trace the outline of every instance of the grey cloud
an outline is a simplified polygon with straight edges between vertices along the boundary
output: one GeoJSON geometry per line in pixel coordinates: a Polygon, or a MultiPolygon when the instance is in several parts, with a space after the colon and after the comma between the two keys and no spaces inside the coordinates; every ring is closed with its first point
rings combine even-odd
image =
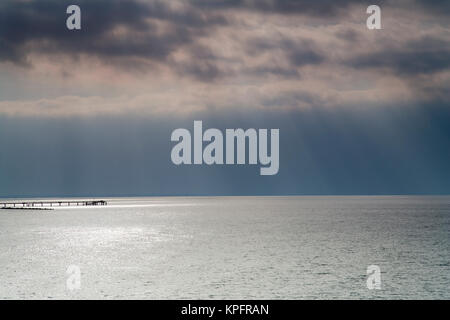
{"type": "Polygon", "coordinates": [[[415,1],[425,9],[434,13],[439,14],[450,15],[450,2],[447,0],[417,0],[415,1]]]}
{"type": "Polygon", "coordinates": [[[182,64],[178,67],[178,71],[182,74],[187,74],[197,79],[198,80],[207,82],[212,81],[216,79],[221,76],[226,74],[220,70],[218,66],[211,62],[205,61],[193,61],[187,64],[182,64]]]}
{"type": "Polygon", "coordinates": [[[205,15],[189,7],[178,10],[171,9],[168,3],[164,1],[141,2],[136,0],[105,0],[91,1],[87,0],[69,1],[46,0],[22,2],[7,0],[0,3],[0,61],[25,62],[27,54],[34,51],[70,54],[78,54],[83,53],[105,57],[143,57],[152,59],[163,60],[174,50],[180,46],[192,42],[194,38],[207,32],[209,26],[227,23],[224,18],[215,14],[205,15]],[[70,31],[65,27],[66,9],[69,4],[78,4],[82,9],[82,30],[75,32],[70,31]],[[113,29],[120,26],[125,26],[132,36],[127,35],[123,37],[110,34],[113,29]],[[154,23],[147,21],[150,17],[167,23],[163,30],[154,23]]]}
{"type": "Polygon", "coordinates": [[[352,43],[354,43],[361,40],[361,35],[356,31],[352,29],[348,28],[349,29],[340,30],[335,33],[336,37],[338,37],[338,38],[346,41],[352,43]]]}
{"type": "Polygon", "coordinates": [[[444,70],[450,68],[450,43],[440,39],[426,37],[408,43],[401,48],[389,49],[357,57],[348,61],[347,64],[356,68],[378,68],[390,70],[402,75],[429,74],[444,70]]]}
{"type": "Polygon", "coordinates": [[[325,58],[320,54],[312,41],[306,40],[296,42],[286,39],[280,41],[276,40],[262,39],[259,38],[248,41],[244,46],[244,51],[243,55],[256,56],[268,52],[273,56],[276,50],[280,50],[282,55],[286,58],[282,65],[276,61],[266,61],[253,66],[249,66],[239,58],[233,59],[225,58],[216,53],[208,47],[196,45],[190,47],[187,51],[190,57],[189,61],[178,62],[174,61],[171,65],[179,74],[188,75],[198,80],[206,82],[214,81],[218,79],[236,76],[276,76],[284,78],[298,78],[300,75],[297,68],[306,65],[315,65],[321,63],[325,58]]]}
{"type": "Polygon", "coordinates": [[[293,68],[311,64],[314,65],[319,64],[325,60],[325,56],[321,53],[319,48],[314,41],[309,39],[293,40],[287,38],[275,39],[270,39],[258,38],[250,41],[247,45],[247,52],[252,55],[262,54],[268,51],[281,50],[286,56],[290,62],[293,68]]]}
{"type": "Polygon", "coordinates": [[[290,15],[309,15],[321,18],[326,18],[335,16],[344,15],[348,12],[348,8],[353,5],[367,6],[371,5],[388,6],[401,6],[408,10],[413,7],[415,11],[418,5],[424,10],[434,14],[446,15],[450,15],[450,2],[447,0],[408,0],[404,1],[384,0],[325,0],[318,0],[314,1],[308,0],[191,0],[190,2],[195,6],[202,8],[213,9],[232,9],[258,11],[265,13],[272,13],[290,15]]]}
{"type": "MultiPolygon", "coordinates": [[[[3,0],[0,4],[0,62],[7,61],[24,66],[28,65],[27,57],[34,53],[69,55],[73,57],[84,55],[100,58],[102,62],[116,66],[124,66],[132,70],[146,70],[158,64],[164,64],[178,75],[191,77],[202,82],[207,82],[236,75],[255,76],[275,75],[284,78],[299,78],[299,68],[309,65],[316,66],[328,61],[330,49],[318,39],[298,39],[283,33],[278,37],[263,37],[251,39],[231,38],[239,52],[232,52],[237,61],[226,61],[217,48],[198,45],[200,39],[211,45],[215,26],[231,26],[226,10],[232,9],[261,13],[302,14],[325,18],[332,15],[337,15],[354,4],[365,5],[366,1],[348,0],[341,1],[271,0],[258,1],[240,0],[194,0],[178,2],[174,7],[173,2],[158,0],[141,1],[137,0],[41,0],[25,1],[3,0]],[[83,19],[81,31],[73,32],[65,28],[66,9],[69,4],[81,5],[83,19]],[[244,62],[246,57],[251,57],[267,53],[268,58],[262,63],[250,66],[244,62]],[[125,27],[128,33],[121,35],[110,32],[118,27],[125,27]],[[185,58],[178,60],[171,55],[181,50],[185,58]]],[[[379,68],[388,69],[403,75],[433,73],[450,65],[448,41],[427,38],[415,43],[410,43],[402,49],[389,49],[381,43],[379,52],[349,59],[343,63],[356,68],[379,68]]],[[[447,9],[447,4],[442,1],[412,0],[401,4],[408,10],[408,3],[415,1],[428,10],[434,10],[440,6],[447,9]]],[[[336,36],[350,42],[360,41],[360,34],[349,29],[336,32],[336,36]]],[[[391,1],[374,1],[380,5],[395,3],[391,1]]],[[[232,31],[240,32],[237,28],[232,31]]]]}
{"type": "Polygon", "coordinates": [[[267,66],[261,66],[248,69],[249,73],[259,76],[272,75],[278,76],[282,76],[284,78],[296,78],[300,77],[300,73],[297,70],[290,67],[283,67],[275,65],[271,65],[267,66]]]}
{"type": "MultiPolygon", "coordinates": [[[[346,12],[345,11],[351,4],[376,4],[369,1],[353,0],[341,0],[343,1],[327,0],[312,1],[308,0],[272,0],[268,1],[252,0],[191,0],[191,3],[197,7],[213,9],[240,9],[256,11],[268,13],[293,14],[302,14],[320,17],[326,17],[339,15],[346,12]]],[[[384,1],[374,1],[378,3],[384,3],[384,1]]]]}

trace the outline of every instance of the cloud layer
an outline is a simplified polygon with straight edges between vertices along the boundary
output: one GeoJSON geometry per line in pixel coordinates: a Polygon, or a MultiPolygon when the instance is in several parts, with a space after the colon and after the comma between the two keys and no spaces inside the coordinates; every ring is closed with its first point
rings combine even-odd
{"type": "Polygon", "coordinates": [[[203,110],[247,108],[285,110],[321,107],[369,107],[438,102],[449,103],[450,55],[449,6],[444,1],[381,1],[383,30],[368,30],[365,24],[367,3],[359,1],[230,0],[206,1],[201,0],[181,1],[98,0],[60,1],[56,0],[4,1],[0,2],[0,113],[11,115],[84,116],[99,114],[189,112],[203,110]],[[82,31],[70,31],[65,27],[66,9],[69,4],[78,4],[82,11],[82,31]]]}

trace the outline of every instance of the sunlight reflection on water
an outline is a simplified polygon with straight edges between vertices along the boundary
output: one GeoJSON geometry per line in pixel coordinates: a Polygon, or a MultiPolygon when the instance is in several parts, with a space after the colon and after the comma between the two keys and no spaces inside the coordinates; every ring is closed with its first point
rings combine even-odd
{"type": "Polygon", "coordinates": [[[110,205],[96,208],[83,207],[59,208],[53,211],[0,210],[0,298],[147,298],[151,299],[176,298],[216,298],[220,299],[259,298],[275,299],[330,298],[449,298],[449,266],[450,197],[225,197],[221,198],[157,198],[109,199],[110,205]],[[373,264],[381,266],[382,290],[369,291],[366,286],[366,267],[373,264]],[[66,289],[66,270],[69,265],[79,265],[82,275],[81,290],[71,292],[66,289]]]}

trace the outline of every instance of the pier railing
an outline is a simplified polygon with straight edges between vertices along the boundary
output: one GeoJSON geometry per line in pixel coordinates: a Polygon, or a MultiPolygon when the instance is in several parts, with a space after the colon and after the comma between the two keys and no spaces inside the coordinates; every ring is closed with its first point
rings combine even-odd
{"type": "Polygon", "coordinates": [[[43,207],[47,207],[60,206],[58,207],[67,206],[103,206],[107,205],[107,201],[103,200],[93,200],[89,201],[83,200],[53,200],[49,201],[41,200],[35,201],[18,201],[4,202],[0,202],[0,207],[5,208],[24,208],[43,207]]]}

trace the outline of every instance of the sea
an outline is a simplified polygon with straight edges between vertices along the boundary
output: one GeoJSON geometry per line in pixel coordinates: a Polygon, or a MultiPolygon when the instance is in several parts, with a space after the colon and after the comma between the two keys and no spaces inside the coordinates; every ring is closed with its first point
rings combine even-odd
{"type": "Polygon", "coordinates": [[[107,198],[108,206],[63,207],[52,210],[0,210],[0,299],[450,299],[450,196],[289,196],[285,197],[183,197],[107,198]]]}

